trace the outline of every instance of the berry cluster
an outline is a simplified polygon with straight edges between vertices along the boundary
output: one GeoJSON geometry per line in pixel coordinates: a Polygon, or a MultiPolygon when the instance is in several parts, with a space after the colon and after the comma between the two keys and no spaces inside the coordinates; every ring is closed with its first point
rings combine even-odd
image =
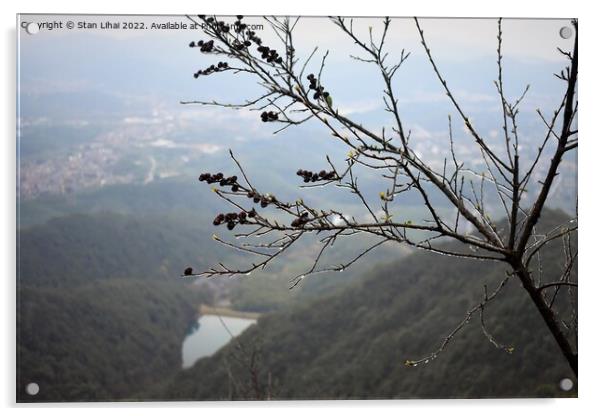
{"type": "Polygon", "coordinates": [[[322,96],[326,100],[329,96],[329,94],[326,90],[325,92],[323,87],[317,85],[318,80],[315,78],[314,74],[310,74],[306,77],[310,82],[309,88],[310,90],[314,90],[315,92],[313,96],[314,99],[318,99],[322,96]]]}
{"type": "Polygon", "coordinates": [[[270,48],[266,46],[260,46],[256,49],[262,53],[262,59],[266,60],[269,63],[275,62],[279,64],[282,64],[283,60],[279,55],[276,50],[270,48]]]}
{"type": "Polygon", "coordinates": [[[250,40],[260,46],[262,43],[262,39],[257,36],[255,31],[248,30],[246,33],[249,39],[250,40]]]}
{"type": "Polygon", "coordinates": [[[262,195],[253,190],[252,190],[247,193],[247,197],[254,200],[252,201],[255,203],[260,203],[260,206],[263,208],[267,207],[269,204],[275,202],[276,200],[274,196],[268,194],[266,195],[262,195]]]}
{"type": "Polygon", "coordinates": [[[219,173],[213,175],[209,173],[204,173],[199,176],[199,181],[203,182],[204,181],[205,181],[209,184],[217,182],[223,179],[224,177],[223,173],[219,172],[219,173]]]}
{"type": "MultiPolygon", "coordinates": [[[[249,47],[254,43],[258,46],[258,51],[262,53],[262,58],[269,63],[283,64],[283,58],[279,55],[277,51],[262,45],[262,39],[256,35],[256,32],[248,29],[248,25],[242,22],[244,16],[240,15],[236,16],[236,21],[231,25],[223,21],[216,20],[214,17],[208,17],[205,15],[199,15],[197,16],[205,22],[215,27],[216,32],[228,33],[232,29],[238,34],[245,34],[246,38],[241,39],[237,38],[230,43],[227,39],[221,39],[230,44],[231,48],[237,51],[241,51],[249,47]]],[[[211,52],[214,46],[212,41],[204,43],[200,41],[197,43],[191,42],[189,47],[201,46],[201,52],[211,52]]]]}
{"type": "Polygon", "coordinates": [[[296,172],[298,176],[302,176],[305,183],[311,182],[315,182],[321,180],[331,180],[336,178],[336,172],[334,171],[326,172],[325,170],[321,170],[318,174],[307,170],[300,169],[296,172]]]}
{"type": "Polygon", "coordinates": [[[237,18],[237,20],[234,24],[234,29],[236,33],[240,33],[246,29],[247,27],[248,26],[240,21],[244,18],[243,17],[242,15],[238,15],[237,18]]]}
{"type": "Polygon", "coordinates": [[[226,23],[223,21],[217,21],[217,26],[216,28],[218,32],[220,31],[226,33],[228,33],[230,30],[230,26],[226,23]]]}
{"type": "Polygon", "coordinates": [[[193,48],[196,47],[200,47],[200,51],[203,52],[207,53],[212,51],[214,47],[214,41],[212,40],[206,42],[202,40],[197,41],[199,42],[190,42],[189,47],[193,48]]]}
{"type": "Polygon", "coordinates": [[[239,40],[234,40],[231,45],[233,49],[240,51],[247,48],[247,47],[251,46],[251,42],[247,40],[243,42],[237,41],[239,40]]]}
{"type": "Polygon", "coordinates": [[[229,67],[228,63],[226,62],[218,62],[217,66],[212,64],[211,66],[203,70],[199,70],[194,74],[194,78],[198,78],[201,75],[209,75],[216,72],[220,72],[228,69],[229,67]]]}
{"type": "Polygon", "coordinates": [[[214,220],[212,225],[218,226],[226,222],[228,230],[234,229],[237,224],[247,224],[247,214],[250,218],[255,216],[255,212],[253,211],[248,214],[244,211],[240,211],[242,212],[236,213],[237,212],[223,214],[223,213],[218,214],[214,220]]]}
{"type": "Polygon", "coordinates": [[[209,173],[204,173],[199,176],[199,181],[203,182],[207,182],[208,184],[217,183],[221,186],[232,186],[231,190],[234,192],[239,192],[239,185],[237,182],[237,176],[226,177],[220,172],[213,175],[209,173]]]}
{"type": "Polygon", "coordinates": [[[291,226],[294,227],[303,227],[308,221],[309,223],[309,216],[308,212],[303,212],[300,216],[291,222],[291,226]]]}
{"type": "Polygon", "coordinates": [[[265,111],[261,113],[261,118],[262,122],[272,122],[278,120],[278,115],[277,113],[272,111],[266,112],[265,111]]]}

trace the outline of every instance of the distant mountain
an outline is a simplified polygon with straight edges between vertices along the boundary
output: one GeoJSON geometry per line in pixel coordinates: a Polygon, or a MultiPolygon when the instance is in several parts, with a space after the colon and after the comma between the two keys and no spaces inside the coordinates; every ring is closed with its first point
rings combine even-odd
{"type": "MultiPolygon", "coordinates": [[[[166,395],[172,399],[193,400],[253,399],[253,389],[244,390],[254,379],[245,364],[255,348],[258,355],[257,382],[264,394],[271,379],[271,397],[279,399],[408,398],[450,398],[529,397],[575,395],[577,390],[565,394],[558,387],[560,380],[573,375],[535,308],[517,280],[511,279],[500,296],[487,307],[485,315],[488,331],[500,342],[515,348],[511,354],[497,348],[482,334],[478,313],[437,358],[425,366],[404,367],[404,360],[421,358],[436,350],[442,341],[464,317],[467,310],[482,299],[485,284],[491,291],[504,276],[504,268],[497,264],[447,257],[425,252],[419,252],[389,264],[374,265],[373,271],[352,286],[314,301],[262,317],[258,323],[212,357],[203,359],[190,369],[182,371],[167,388],[166,395]]],[[[558,268],[561,257],[556,246],[545,252],[541,259],[547,277],[558,268]]],[[[561,212],[547,212],[545,221],[548,226],[567,220],[561,212]]]]}

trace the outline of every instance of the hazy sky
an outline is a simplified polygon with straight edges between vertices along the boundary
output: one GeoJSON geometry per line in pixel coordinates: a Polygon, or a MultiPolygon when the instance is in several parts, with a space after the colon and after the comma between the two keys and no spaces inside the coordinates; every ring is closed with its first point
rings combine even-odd
{"type": "MultiPolygon", "coordinates": [[[[209,59],[192,53],[187,47],[188,42],[203,37],[195,30],[151,30],[49,29],[42,28],[38,34],[29,36],[23,28],[19,32],[22,89],[32,88],[29,82],[35,80],[37,84],[57,84],[65,88],[79,84],[104,84],[109,89],[114,81],[116,89],[125,84],[135,87],[146,82],[154,84],[152,90],[173,88],[172,82],[178,82],[183,94],[198,85],[191,76],[198,66],[209,59]],[[162,82],[157,84],[156,72],[161,72],[162,82]]],[[[496,19],[420,19],[434,55],[443,63],[468,65],[473,62],[495,59],[497,24],[496,19]]],[[[571,48],[572,40],[562,39],[559,34],[560,27],[571,25],[567,20],[544,20],[510,19],[503,22],[504,39],[503,54],[511,77],[513,67],[522,66],[521,70],[532,71],[537,67],[558,68],[563,59],[555,47],[571,48]]],[[[328,62],[334,64],[349,61],[348,55],[361,53],[348,38],[326,18],[302,18],[295,30],[295,40],[300,57],[317,45],[321,51],[330,50],[328,62]]],[[[425,64],[424,53],[418,42],[418,34],[412,18],[397,18],[392,22],[389,37],[389,49],[394,57],[402,48],[413,54],[407,65],[409,73],[414,65],[425,64]]],[[[144,17],[86,16],[45,16],[23,15],[20,21],[41,23],[62,22],[64,27],[69,20],[75,23],[142,22],[149,26],[153,22],[190,22],[183,16],[144,17]]],[[[369,27],[373,27],[376,36],[380,33],[381,19],[359,18],[353,23],[357,33],[367,39],[369,27]]],[[[264,24],[264,30],[259,32],[268,44],[277,46],[275,36],[260,17],[247,17],[248,24],[264,24]]],[[[484,73],[483,77],[492,80],[495,73],[484,73]]]]}

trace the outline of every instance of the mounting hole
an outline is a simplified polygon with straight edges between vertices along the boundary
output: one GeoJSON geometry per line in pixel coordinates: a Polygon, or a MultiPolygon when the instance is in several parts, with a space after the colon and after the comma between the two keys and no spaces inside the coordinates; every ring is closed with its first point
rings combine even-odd
{"type": "Polygon", "coordinates": [[[570,27],[566,26],[565,26],[561,28],[559,32],[561,38],[565,39],[569,39],[572,35],[573,31],[570,27]]]}
{"type": "Polygon", "coordinates": [[[39,27],[37,23],[31,22],[27,24],[25,28],[26,32],[31,35],[37,34],[39,31],[39,27]]]}
{"type": "Polygon", "coordinates": [[[572,390],[572,389],[574,385],[573,381],[569,378],[565,378],[561,380],[559,384],[561,390],[565,391],[569,392],[568,391],[572,390]]]}
{"type": "Polygon", "coordinates": [[[40,389],[39,385],[36,383],[28,383],[26,387],[26,393],[32,396],[34,396],[38,394],[40,389]]]}

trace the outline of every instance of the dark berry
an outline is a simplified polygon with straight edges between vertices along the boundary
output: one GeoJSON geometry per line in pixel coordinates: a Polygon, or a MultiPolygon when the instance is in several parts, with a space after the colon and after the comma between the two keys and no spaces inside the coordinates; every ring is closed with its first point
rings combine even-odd
{"type": "Polygon", "coordinates": [[[190,267],[189,267],[184,270],[184,275],[188,276],[192,275],[193,271],[194,270],[190,267]]]}
{"type": "Polygon", "coordinates": [[[213,224],[216,226],[220,225],[224,220],[225,218],[223,214],[220,214],[214,219],[213,224]]]}

